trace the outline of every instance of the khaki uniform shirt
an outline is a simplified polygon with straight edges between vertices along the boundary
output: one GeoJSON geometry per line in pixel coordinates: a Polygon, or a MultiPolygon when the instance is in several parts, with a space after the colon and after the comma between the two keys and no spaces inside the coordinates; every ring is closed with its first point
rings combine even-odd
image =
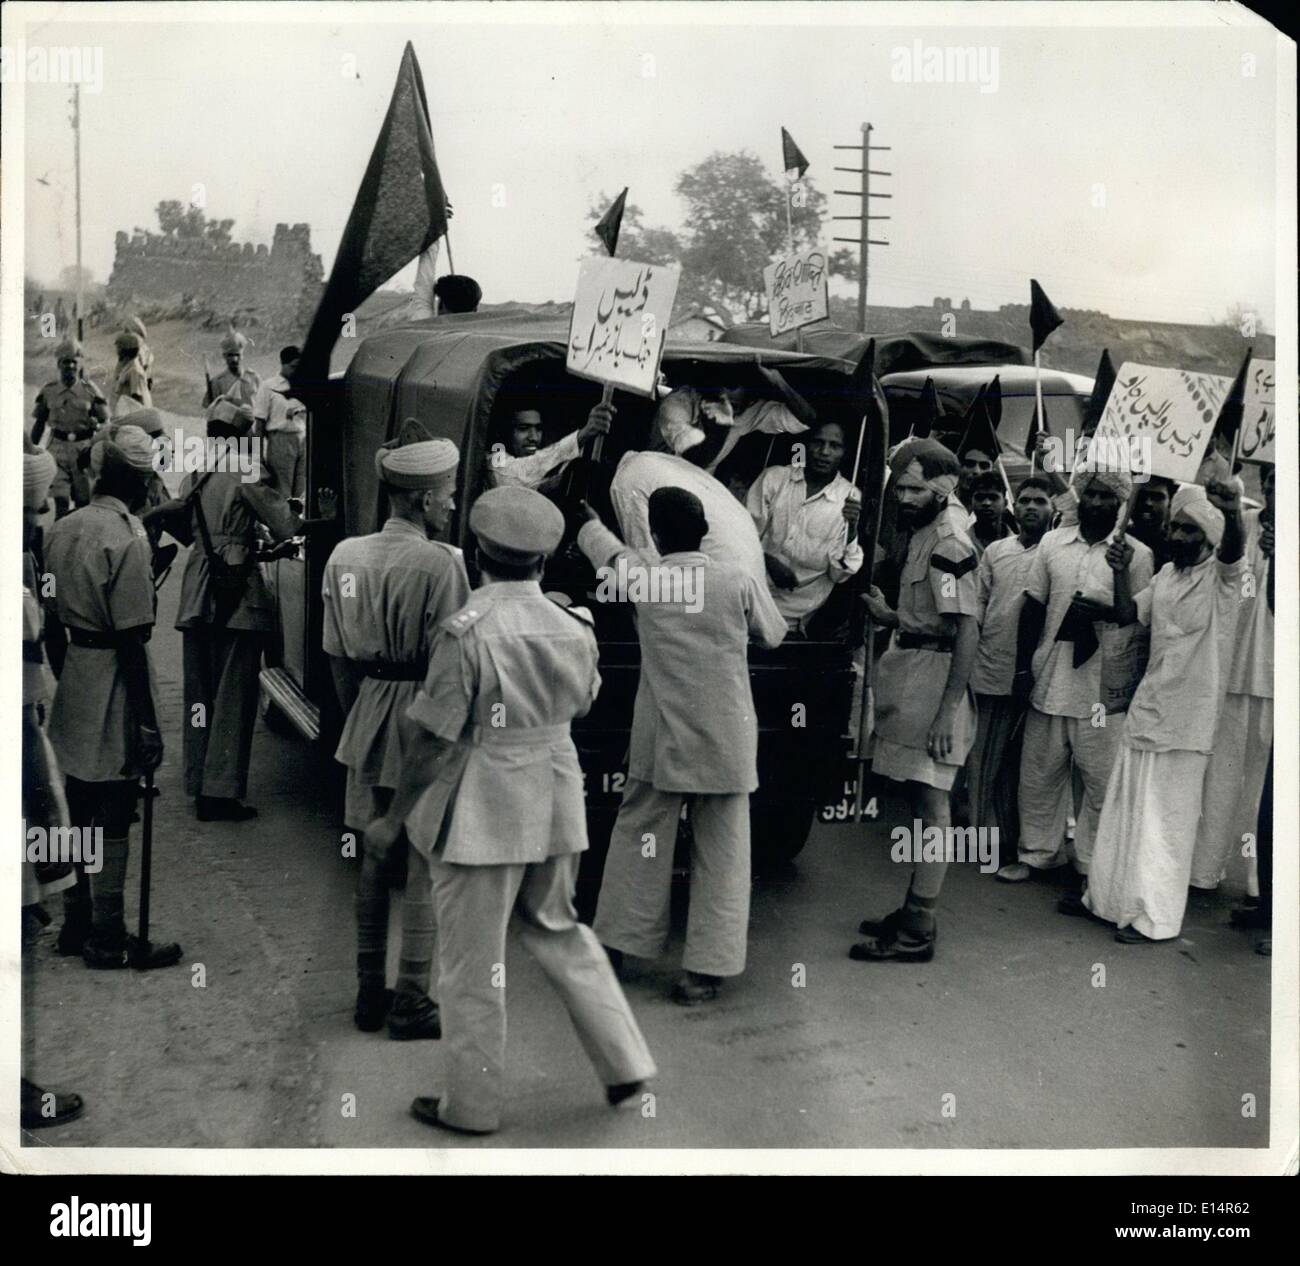
{"type": "MultiPolygon", "coordinates": [[[[187,498],[199,478],[206,479],[199,495],[213,549],[231,566],[240,566],[252,558],[257,548],[257,523],[263,524],[277,542],[290,539],[302,530],[302,522],[289,507],[286,500],[267,485],[243,483],[237,472],[220,470],[207,476],[191,472],[182,482],[180,497],[187,498]]],[[[184,516],[170,516],[167,529],[191,547],[186,564],[175,628],[185,630],[215,622],[216,600],[210,577],[210,567],[192,504],[184,516]]],[[[259,567],[252,566],[241,601],[223,627],[232,631],[272,631],[275,627],[274,604],[259,567]]]]}
{"type": "Polygon", "coordinates": [[[51,433],[47,447],[58,468],[49,493],[52,497],[65,500],[74,498],[83,504],[88,498],[87,476],[76,467],[79,457],[90,444],[97,428],[108,420],[108,407],[104,395],[95,384],[79,377],[70,387],[58,380],[45,384],[36,397],[33,413],[36,425],[32,433],[38,436],[48,430],[61,432],[78,438],[68,439],[51,433]]]}
{"type": "Polygon", "coordinates": [[[762,616],[770,600],[766,587],[739,566],[712,559],[701,551],[649,557],[629,548],[600,523],[587,522],[578,533],[578,544],[595,567],[627,568],[627,574],[657,566],[693,573],[688,591],[686,582],[636,606],[641,665],[630,746],[629,775],[662,791],[713,794],[743,794],[757,789],[758,728],[748,671],[748,643],[751,635],[770,649],[780,644],[785,634],[783,623],[773,630],[762,616]]]}
{"type": "MultiPolygon", "coordinates": [[[[54,602],[58,617],[64,626],[97,632],[115,632],[153,625],[156,614],[150,551],[144,527],[117,498],[96,496],[89,505],[57,521],[46,536],[45,566],[54,575],[54,602]]],[[[64,774],[89,782],[120,780],[128,757],[128,716],[126,683],[115,650],[69,646],[50,715],[48,734],[64,774]]],[[[158,703],[150,664],[150,683],[158,703]]]]}
{"type": "Polygon", "coordinates": [[[227,369],[223,369],[220,373],[212,377],[203,397],[203,407],[209,406],[218,397],[227,396],[251,408],[255,405],[261,382],[260,376],[250,369],[244,369],[238,378],[227,369]]]}
{"type": "MultiPolygon", "coordinates": [[[[326,564],[322,585],[324,607],[323,648],[329,655],[359,663],[379,661],[395,665],[418,666],[424,676],[437,627],[466,604],[471,592],[459,549],[428,539],[419,526],[391,517],[379,533],[345,539],[334,548],[326,564]]],[[[355,773],[361,785],[398,788],[402,757],[398,720],[418,692],[420,680],[391,680],[365,677],[344,726],[335,758],[355,773]]]]}
{"type": "Polygon", "coordinates": [[[415,847],[443,862],[476,865],[539,863],[555,856],[585,851],[587,843],[582,773],[568,727],[572,719],[587,714],[599,691],[598,648],[593,630],[585,620],[544,597],[537,581],[491,582],[474,591],[465,607],[439,627],[426,680],[406,713],[433,734],[455,744],[404,824],[415,847]]]}
{"type": "MultiPolygon", "coordinates": [[[[911,534],[901,575],[897,612],[899,625],[877,667],[876,734],[884,741],[925,751],[928,733],[944,695],[951,666],[951,653],[936,648],[899,646],[900,637],[949,638],[945,615],[978,616],[978,600],[975,551],[962,526],[963,518],[959,507],[944,510],[929,524],[911,534]]],[[[954,720],[954,751],[968,750],[974,736],[975,708],[968,688],[954,720]]]]}

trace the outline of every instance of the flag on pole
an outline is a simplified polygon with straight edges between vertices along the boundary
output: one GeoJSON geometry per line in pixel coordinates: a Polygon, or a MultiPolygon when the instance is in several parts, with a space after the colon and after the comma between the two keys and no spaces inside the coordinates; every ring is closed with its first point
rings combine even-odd
{"type": "Polygon", "coordinates": [[[1103,349],[1094,379],[1094,385],[1082,421],[1082,433],[1085,438],[1093,434],[1105,410],[1106,404],[1115,382],[1116,371],[1107,349],[1103,349]]]}
{"type": "Polygon", "coordinates": [[[1032,349],[1035,354],[1053,331],[1065,322],[1059,314],[1037,281],[1031,278],[1031,299],[1029,319],[1033,335],[1032,349]]]}
{"type": "Polygon", "coordinates": [[[1023,451],[1026,458],[1030,459],[1032,464],[1036,454],[1038,437],[1040,433],[1050,435],[1050,428],[1048,424],[1046,404],[1044,400],[1041,404],[1042,415],[1040,428],[1038,411],[1037,407],[1031,415],[1027,436],[1023,451]]]}
{"type": "Polygon", "coordinates": [[[788,178],[795,180],[802,179],[809,166],[808,161],[787,130],[782,126],[781,131],[783,155],[783,168],[788,178]],[[795,173],[792,177],[791,172],[795,173]]]}
{"type": "MultiPolygon", "coordinates": [[[[1218,414],[1207,456],[1216,451],[1235,465],[1238,438],[1244,415],[1246,381],[1253,349],[1248,349],[1246,355],[1218,414]]],[[[1233,473],[1229,468],[1228,475],[1233,473]]]]}
{"type": "Polygon", "coordinates": [[[343,319],[385,282],[447,232],[447,202],[435,156],[424,86],[414,48],[407,42],[385,119],[363,176],[325,290],[305,340],[296,381],[327,379],[330,353],[341,332],[343,319]]]}
{"type": "Polygon", "coordinates": [[[917,420],[912,427],[909,438],[928,438],[932,436],[935,426],[941,419],[942,413],[933,379],[927,376],[920,397],[917,420]]]}
{"type": "Polygon", "coordinates": [[[615,256],[628,190],[627,186],[612,203],[596,225],[594,231],[604,244],[610,257],[615,256]]]}
{"type": "Polygon", "coordinates": [[[1000,377],[996,376],[992,382],[982,386],[964,415],[964,429],[954,454],[961,460],[968,451],[975,450],[986,453],[996,461],[1001,458],[1001,447],[997,432],[1001,417],[1001,398],[1000,377]]]}

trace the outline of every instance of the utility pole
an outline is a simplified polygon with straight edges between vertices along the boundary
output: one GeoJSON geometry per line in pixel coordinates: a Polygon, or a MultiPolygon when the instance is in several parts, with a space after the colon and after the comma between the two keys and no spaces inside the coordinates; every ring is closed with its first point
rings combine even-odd
{"type": "Polygon", "coordinates": [[[858,244],[860,251],[859,264],[858,331],[866,333],[866,320],[870,246],[888,246],[890,242],[869,238],[869,221],[891,219],[888,215],[875,215],[870,213],[870,198],[892,198],[891,194],[870,192],[870,179],[872,175],[886,177],[893,173],[870,169],[870,153],[874,151],[891,150],[890,146],[878,146],[870,144],[870,137],[873,127],[868,121],[861,125],[861,142],[857,145],[836,145],[835,149],[860,151],[861,168],[834,167],[835,171],[861,174],[861,190],[834,190],[835,194],[861,198],[861,212],[856,215],[835,215],[832,220],[857,220],[861,224],[858,238],[833,237],[833,241],[858,244]]]}
{"type": "Polygon", "coordinates": [[[75,181],[76,277],[75,328],[76,337],[79,342],[84,340],[83,305],[82,239],[81,188],[81,135],[80,86],[74,83],[73,98],[73,115],[72,120],[74,140],[75,181]]]}

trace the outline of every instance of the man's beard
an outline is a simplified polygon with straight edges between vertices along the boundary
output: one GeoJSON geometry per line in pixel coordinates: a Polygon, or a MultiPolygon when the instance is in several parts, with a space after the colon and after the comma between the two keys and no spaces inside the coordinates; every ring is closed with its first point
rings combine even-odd
{"type": "Polygon", "coordinates": [[[943,507],[939,499],[935,498],[927,507],[906,506],[900,505],[898,511],[900,522],[909,529],[914,529],[926,526],[936,518],[943,507]]]}
{"type": "Polygon", "coordinates": [[[1184,570],[1196,565],[1200,560],[1202,546],[1195,543],[1179,541],[1170,541],[1167,547],[1168,554],[1177,569],[1184,570]]]}
{"type": "Polygon", "coordinates": [[[1078,507],[1079,525],[1096,537],[1107,533],[1115,526],[1118,515],[1118,508],[1094,508],[1082,503],[1078,507]]]}

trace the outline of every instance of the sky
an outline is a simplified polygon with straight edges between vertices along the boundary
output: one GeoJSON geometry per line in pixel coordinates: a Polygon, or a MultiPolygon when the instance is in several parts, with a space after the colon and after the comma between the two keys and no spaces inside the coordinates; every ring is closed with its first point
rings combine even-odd
{"type": "MultiPolygon", "coordinates": [[[[234,239],[269,243],[276,222],[308,222],[327,272],[387,105],[405,40],[412,40],[424,74],[440,171],[456,212],[450,239],[456,268],[479,279],[488,301],[571,299],[579,258],[597,248],[585,212],[626,184],[648,223],[682,228],[683,209],[672,191],[677,174],[716,150],[750,149],[779,175],[781,126],[787,127],[811,162],[809,176],[823,192],[853,187],[858,155],[831,147],[858,144],[863,121],[873,124],[883,198],[873,208],[889,246],[871,251],[870,302],[927,305],[938,295],[984,308],[1028,300],[1028,277],[1036,276],[1059,307],[1102,309],[1114,316],[1205,323],[1241,304],[1275,327],[1276,36],[1246,11],[1223,5],[1132,6],[1110,27],[1111,5],[1089,5],[1061,26],[1063,5],[658,5],[436,6],[292,5],[211,7],[136,5],[58,5],[22,33],[27,44],[102,47],[103,90],[82,92],[84,258],[99,281],[111,272],[115,230],[157,226],[153,208],[163,199],[189,200],[202,185],[211,217],[235,219],[234,239]],[[981,49],[986,83],[904,81],[919,47],[981,49]],[[1202,25],[1187,29],[1134,25],[1176,9],[1202,25]]],[[[24,84],[25,270],[48,284],[75,258],[72,144],[67,85],[24,84]]],[[[854,215],[861,199],[829,196],[829,214],[854,215]]],[[[825,222],[823,239],[857,232],[853,222],[825,222]]]]}

